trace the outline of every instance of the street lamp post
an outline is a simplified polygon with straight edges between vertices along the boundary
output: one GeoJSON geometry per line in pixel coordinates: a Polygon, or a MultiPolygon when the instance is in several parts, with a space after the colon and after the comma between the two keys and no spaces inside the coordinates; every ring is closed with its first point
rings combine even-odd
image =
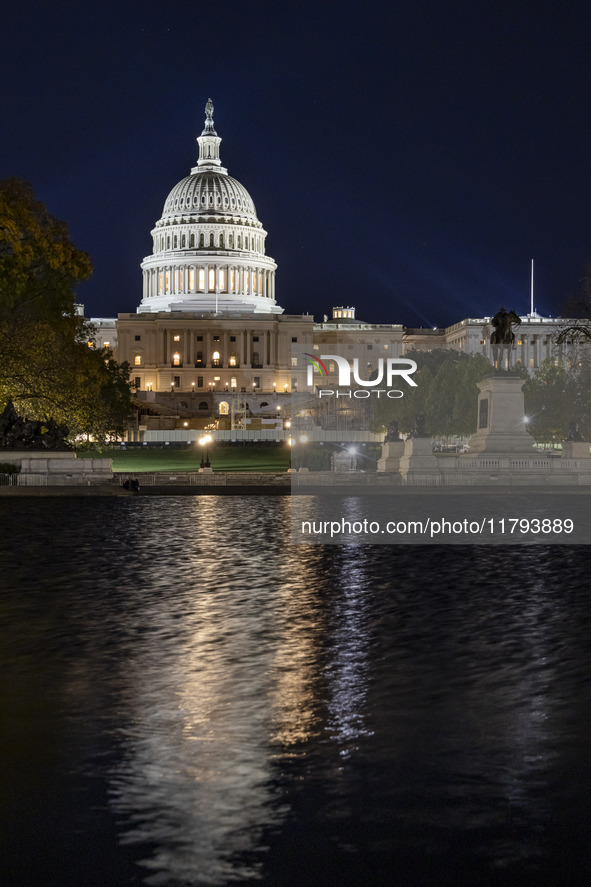
{"type": "Polygon", "coordinates": [[[208,434],[198,440],[201,447],[201,455],[200,470],[208,469],[211,470],[211,466],[208,453],[208,446],[212,439],[211,435],[208,434]]]}

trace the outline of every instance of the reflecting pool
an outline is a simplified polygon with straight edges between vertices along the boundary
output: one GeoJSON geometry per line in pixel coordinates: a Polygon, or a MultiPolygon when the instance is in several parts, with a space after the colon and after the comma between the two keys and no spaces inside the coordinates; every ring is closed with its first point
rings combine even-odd
{"type": "Polygon", "coordinates": [[[16,887],[118,887],[122,885],[218,885],[259,883],[268,887],[480,885],[572,887],[589,879],[590,859],[591,609],[588,599],[589,555],[585,547],[486,548],[290,545],[290,498],[204,496],[118,499],[1,499],[0,598],[2,883],[16,887]]]}

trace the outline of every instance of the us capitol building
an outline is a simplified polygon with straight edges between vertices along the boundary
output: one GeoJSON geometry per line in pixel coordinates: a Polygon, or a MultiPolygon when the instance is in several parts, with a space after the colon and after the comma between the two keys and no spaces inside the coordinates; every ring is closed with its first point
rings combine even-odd
{"type": "MultiPolygon", "coordinates": [[[[139,415],[136,439],[195,439],[197,429],[216,428],[234,437],[238,428],[255,439],[275,439],[289,415],[291,393],[304,387],[306,368],[293,351],[330,353],[330,345],[346,346],[370,375],[379,357],[399,357],[411,350],[450,348],[491,357],[491,318],[465,319],[444,329],[409,329],[400,324],[373,324],[356,319],[354,307],[332,307],[332,316],[317,324],[312,315],[286,315],[276,301],[275,276],[277,265],[265,250],[266,233],[248,191],[220,163],[220,142],[213,120],[213,103],[208,99],[204,129],[198,139],[199,157],[191,172],[171,190],[164,203],[163,212],[152,231],[153,253],[142,261],[143,295],[136,314],[119,314],[117,318],[93,318],[95,347],[109,347],[119,362],[129,362],[139,415]]],[[[542,317],[532,311],[518,328],[513,359],[533,371],[553,352],[553,337],[561,321],[542,317]]],[[[331,387],[330,378],[322,384],[331,387]]]]}

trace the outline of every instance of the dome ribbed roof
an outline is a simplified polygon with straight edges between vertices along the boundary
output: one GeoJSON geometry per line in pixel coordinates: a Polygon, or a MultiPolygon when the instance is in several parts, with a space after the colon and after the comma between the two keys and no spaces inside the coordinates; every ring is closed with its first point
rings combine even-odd
{"type": "Polygon", "coordinates": [[[209,170],[191,174],[178,183],[170,192],[165,202],[161,223],[172,217],[186,216],[194,218],[197,214],[238,216],[259,222],[254,204],[248,192],[238,181],[224,173],[209,170]]]}

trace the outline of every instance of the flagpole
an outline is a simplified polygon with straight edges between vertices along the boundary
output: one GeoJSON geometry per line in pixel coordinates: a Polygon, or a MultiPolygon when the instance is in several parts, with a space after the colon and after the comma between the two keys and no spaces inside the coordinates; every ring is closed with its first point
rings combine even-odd
{"type": "Polygon", "coordinates": [[[533,316],[534,312],[534,261],[532,258],[531,263],[531,277],[530,300],[530,315],[533,316]]]}

